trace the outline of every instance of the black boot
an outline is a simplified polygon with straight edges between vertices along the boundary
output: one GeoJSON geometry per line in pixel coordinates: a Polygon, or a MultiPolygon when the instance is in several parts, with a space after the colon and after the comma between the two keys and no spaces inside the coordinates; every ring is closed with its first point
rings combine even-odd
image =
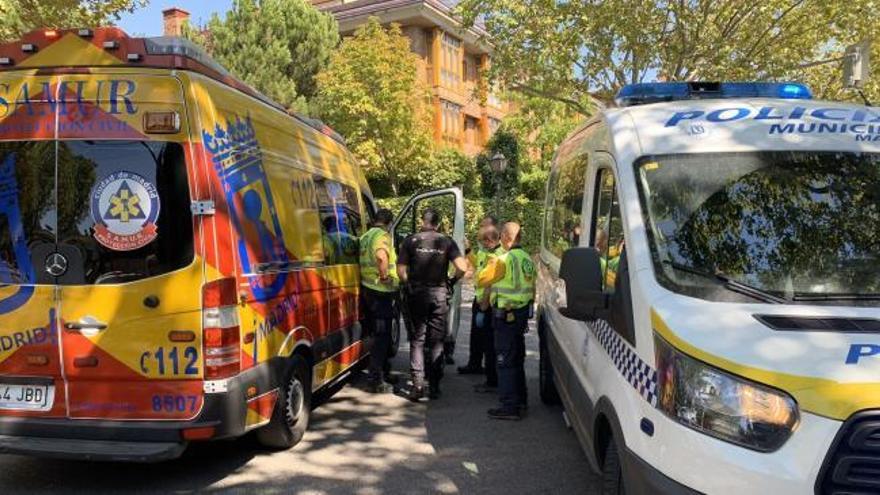
{"type": "Polygon", "coordinates": [[[422,402],[425,396],[425,391],[423,386],[413,386],[410,390],[407,396],[407,399],[413,402],[422,402]]]}
{"type": "Polygon", "coordinates": [[[479,366],[475,366],[469,364],[469,365],[457,368],[458,374],[467,375],[476,375],[483,374],[484,372],[483,368],[479,366]]]}
{"type": "Polygon", "coordinates": [[[519,410],[515,409],[512,410],[504,408],[495,408],[487,411],[489,418],[492,419],[507,420],[518,421],[522,418],[519,410]]]}

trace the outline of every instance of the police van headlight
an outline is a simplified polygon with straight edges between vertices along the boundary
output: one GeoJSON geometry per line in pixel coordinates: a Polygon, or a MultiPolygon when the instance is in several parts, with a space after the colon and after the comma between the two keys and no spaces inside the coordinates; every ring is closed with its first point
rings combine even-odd
{"type": "Polygon", "coordinates": [[[748,448],[764,452],[775,451],[787,441],[799,419],[797,404],[788,394],[727,373],[683,354],[676,350],[662,338],[655,335],[655,344],[658,378],[658,407],[667,415],[680,423],[710,436],[748,448]]]}

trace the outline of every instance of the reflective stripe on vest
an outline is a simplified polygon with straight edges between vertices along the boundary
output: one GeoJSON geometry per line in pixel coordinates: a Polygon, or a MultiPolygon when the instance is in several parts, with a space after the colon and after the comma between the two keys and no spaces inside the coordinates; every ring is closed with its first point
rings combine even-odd
{"type": "Polygon", "coordinates": [[[396,270],[397,257],[390,240],[390,234],[381,228],[375,227],[367,231],[360,239],[360,255],[359,260],[362,285],[374,290],[382,292],[395,292],[398,287],[398,278],[396,270]],[[377,259],[375,253],[378,247],[383,247],[388,252],[389,262],[388,274],[391,279],[391,284],[384,284],[379,281],[379,272],[377,259]],[[385,244],[380,246],[380,242],[385,244]]]}
{"type": "Polygon", "coordinates": [[[527,306],[534,298],[536,271],[534,263],[526,252],[520,248],[515,248],[501,256],[501,260],[505,263],[505,275],[501,280],[492,286],[494,305],[502,309],[517,309],[527,306]]]}

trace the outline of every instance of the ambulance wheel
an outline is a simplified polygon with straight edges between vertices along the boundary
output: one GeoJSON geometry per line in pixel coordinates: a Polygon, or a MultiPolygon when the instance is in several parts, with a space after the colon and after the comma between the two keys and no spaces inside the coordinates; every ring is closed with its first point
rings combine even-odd
{"type": "Polygon", "coordinates": [[[546,329],[541,321],[542,330],[539,333],[539,394],[543,403],[547,405],[558,405],[561,401],[555,384],[552,363],[548,351],[546,340],[546,329]]]}
{"type": "Polygon", "coordinates": [[[612,437],[609,442],[605,452],[601,475],[602,483],[602,495],[625,495],[626,491],[624,483],[620,457],[617,445],[615,439],[612,437]]]}
{"type": "Polygon", "coordinates": [[[294,354],[290,361],[286,381],[280,389],[278,398],[270,423],[255,432],[257,440],[264,447],[283,450],[291,448],[300,442],[308,426],[311,408],[311,369],[307,361],[302,355],[294,354]]]}
{"type": "Polygon", "coordinates": [[[390,349],[388,353],[389,359],[395,357],[398,353],[399,348],[400,344],[401,328],[402,325],[400,316],[392,320],[391,339],[390,349]]]}

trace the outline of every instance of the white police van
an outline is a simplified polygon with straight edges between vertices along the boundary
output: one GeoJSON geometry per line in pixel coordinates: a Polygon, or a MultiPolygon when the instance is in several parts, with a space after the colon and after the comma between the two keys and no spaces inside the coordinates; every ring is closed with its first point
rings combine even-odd
{"type": "Polygon", "coordinates": [[[652,83],[624,87],[618,95],[618,108],[605,110],[575,131],[559,148],[548,183],[538,291],[542,400],[561,401],[594,469],[602,472],[604,493],[684,493],[735,494],[880,493],[880,108],[811,100],[809,88],[795,83],[652,83]]]}

